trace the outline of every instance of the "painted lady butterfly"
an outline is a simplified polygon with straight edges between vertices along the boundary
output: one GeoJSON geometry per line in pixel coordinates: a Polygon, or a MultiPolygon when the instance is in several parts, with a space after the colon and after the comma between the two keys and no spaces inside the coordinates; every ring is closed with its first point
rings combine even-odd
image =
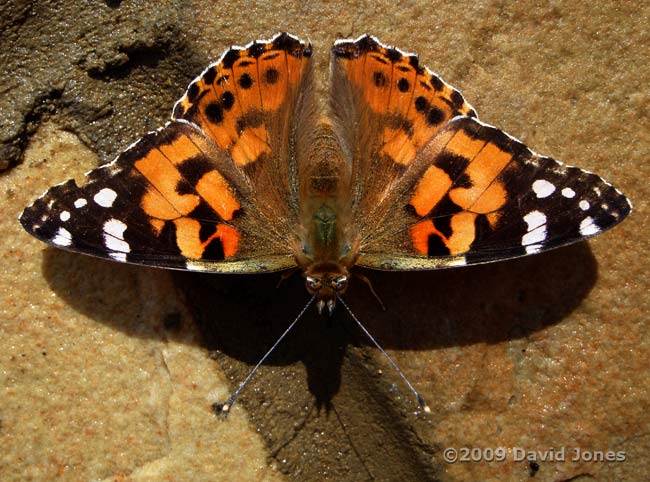
{"type": "Polygon", "coordinates": [[[419,63],[418,57],[384,45],[372,36],[336,41],[331,50],[331,83],[326,117],[321,114],[313,96],[311,46],[284,32],[271,39],[229,49],[195,79],[173,109],[172,119],[165,127],[144,136],[109,164],[89,172],[87,184],[79,187],[71,180],[52,188],[23,212],[19,220],[27,231],[43,241],[73,251],[128,263],[204,272],[255,273],[300,268],[320,311],[331,310],[346,288],[351,269],[356,265],[385,270],[427,270],[496,261],[540,252],[585,239],[614,226],[628,215],[632,207],[623,194],[598,176],[534,153],[514,137],[479,121],[474,110],[459,92],[419,63]]]}

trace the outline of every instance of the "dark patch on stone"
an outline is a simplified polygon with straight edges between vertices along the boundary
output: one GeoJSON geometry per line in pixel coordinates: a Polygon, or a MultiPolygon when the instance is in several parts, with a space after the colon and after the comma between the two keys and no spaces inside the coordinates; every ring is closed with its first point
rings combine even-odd
{"type": "Polygon", "coordinates": [[[176,331],[180,329],[182,322],[182,318],[181,314],[177,312],[173,312],[166,315],[163,321],[163,325],[165,330],[170,331],[176,331]]]}

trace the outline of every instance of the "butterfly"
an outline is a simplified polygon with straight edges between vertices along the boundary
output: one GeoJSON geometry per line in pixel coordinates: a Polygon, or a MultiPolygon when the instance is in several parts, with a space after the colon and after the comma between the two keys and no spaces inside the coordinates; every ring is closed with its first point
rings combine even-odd
{"type": "Polygon", "coordinates": [[[476,112],[460,93],[420,63],[417,56],[385,45],[371,35],[336,41],[330,49],[330,92],[323,107],[314,94],[312,46],[285,32],[271,39],[229,49],[192,81],[183,97],[175,104],[170,122],[131,145],[112,162],[87,173],[87,182],[79,187],[73,179],[50,189],[23,212],[19,220],[30,234],[60,248],[127,263],[202,272],[255,273],[299,269],[304,277],[306,289],[315,299],[319,311],[332,311],[347,287],[354,266],[386,270],[423,270],[463,266],[529,255],[577,242],[605,231],[623,220],[632,211],[629,199],[599,176],[537,154],[513,137],[478,120],[476,112]]]}

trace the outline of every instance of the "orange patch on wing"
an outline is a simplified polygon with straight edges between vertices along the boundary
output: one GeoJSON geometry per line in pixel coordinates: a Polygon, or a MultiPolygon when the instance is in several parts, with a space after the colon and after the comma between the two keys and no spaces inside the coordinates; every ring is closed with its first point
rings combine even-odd
{"type": "Polygon", "coordinates": [[[475,220],[478,214],[467,212],[461,212],[452,216],[450,223],[452,234],[445,243],[452,255],[464,253],[469,251],[471,243],[475,240],[475,220]]]}
{"type": "Polygon", "coordinates": [[[491,212],[486,215],[488,222],[493,229],[495,228],[501,216],[501,212],[491,212]]]}
{"type": "Polygon", "coordinates": [[[442,198],[452,185],[452,181],[447,174],[441,169],[435,166],[430,166],[419,181],[414,194],[409,202],[415,209],[416,213],[420,216],[425,216],[442,198]]]}
{"type": "Polygon", "coordinates": [[[237,251],[240,239],[240,235],[238,231],[234,228],[228,225],[224,224],[219,224],[217,228],[216,234],[213,236],[220,238],[221,240],[225,257],[231,257],[235,255],[237,251]]]}
{"type": "Polygon", "coordinates": [[[158,149],[152,149],[141,159],[134,163],[135,168],[140,172],[155,189],[149,189],[142,200],[142,206],[150,216],[166,219],[172,219],[170,207],[177,212],[174,217],[191,212],[199,203],[199,198],[192,194],[180,194],[175,190],[182,178],[179,172],[158,149]],[[161,196],[167,203],[160,201],[161,196]]]}
{"type": "Polygon", "coordinates": [[[165,224],[165,220],[162,219],[150,218],[149,221],[154,231],[156,236],[160,235],[165,224]]]}
{"type": "Polygon", "coordinates": [[[157,147],[167,159],[174,165],[178,165],[186,160],[202,154],[201,152],[188,136],[184,135],[181,135],[169,144],[162,144],[157,147]]]}
{"type": "Polygon", "coordinates": [[[444,239],[443,235],[437,231],[432,221],[428,219],[419,222],[412,226],[410,234],[412,243],[415,250],[422,255],[428,255],[428,242],[430,234],[436,234],[444,239]]]}
{"type": "Polygon", "coordinates": [[[470,160],[474,159],[481,150],[485,146],[486,142],[482,140],[472,138],[462,130],[458,130],[449,141],[444,149],[456,155],[464,157],[470,160]]]}
{"type": "Polygon", "coordinates": [[[234,228],[225,224],[218,224],[214,233],[203,242],[201,241],[200,236],[201,225],[197,220],[185,217],[181,217],[173,221],[176,227],[176,241],[182,255],[190,259],[202,259],[205,250],[209,244],[217,238],[221,241],[224,253],[224,257],[230,257],[235,255],[237,251],[240,237],[239,232],[234,228]]]}
{"type": "Polygon", "coordinates": [[[432,220],[426,219],[417,223],[411,227],[410,235],[412,244],[417,253],[424,255],[428,255],[429,243],[429,237],[433,234],[437,235],[449,250],[451,256],[466,253],[470,248],[471,244],[475,238],[475,221],[477,214],[465,212],[461,212],[452,216],[450,223],[452,235],[448,238],[435,228],[432,220]]]}
{"type": "Polygon", "coordinates": [[[180,216],[180,214],[156,189],[149,187],[142,197],[140,204],[143,210],[151,217],[166,220],[174,219],[180,216]]]}
{"type": "Polygon", "coordinates": [[[266,141],[267,132],[265,127],[263,126],[248,128],[244,130],[231,151],[231,156],[237,165],[242,166],[257,160],[261,154],[271,152],[270,148],[266,141]]]}
{"type": "Polygon", "coordinates": [[[481,200],[477,208],[481,208],[481,212],[489,212],[497,209],[505,203],[506,192],[498,183],[491,185],[513,157],[509,154],[503,151],[493,144],[485,143],[485,145],[471,162],[465,171],[472,183],[472,187],[453,189],[450,193],[451,200],[465,209],[470,209],[481,198],[485,195],[485,200],[481,200]]]}
{"type": "Polygon", "coordinates": [[[384,143],[379,155],[386,155],[392,159],[396,163],[406,165],[413,161],[416,155],[416,151],[415,147],[404,131],[400,129],[396,129],[386,128],[384,131],[384,139],[390,139],[384,143]]]}
{"type": "Polygon", "coordinates": [[[241,207],[227,182],[220,173],[215,170],[210,171],[203,175],[196,185],[196,190],[199,194],[219,215],[222,219],[227,220],[232,219],[233,213],[241,207]]]}

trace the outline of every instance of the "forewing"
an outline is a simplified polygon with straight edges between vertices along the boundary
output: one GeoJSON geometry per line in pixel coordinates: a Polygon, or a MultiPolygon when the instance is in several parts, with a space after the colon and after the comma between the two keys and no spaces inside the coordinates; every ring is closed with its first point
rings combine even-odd
{"type": "Polygon", "coordinates": [[[386,201],[388,206],[377,230],[363,233],[358,264],[379,269],[427,269],[487,262],[536,253],[585,239],[612,227],[624,219],[631,211],[631,204],[623,194],[597,175],[534,153],[520,142],[503,132],[469,117],[459,117],[447,123],[421,151],[408,172],[386,201]]]}
{"type": "Polygon", "coordinates": [[[375,225],[374,210],[385,198],[416,158],[417,152],[452,118],[458,115],[476,116],[474,111],[459,92],[426,68],[419,65],[418,57],[384,45],[373,37],[365,35],[356,40],[338,40],[331,49],[331,80],[330,105],[335,129],[352,169],[352,196],[351,209],[354,217],[353,221],[361,232],[375,225]]]}
{"type": "Polygon", "coordinates": [[[217,146],[194,125],[183,121],[173,121],[163,128],[146,135],[109,164],[88,172],[86,183],[79,188],[73,179],[52,188],[21,213],[20,221],[26,230],[41,240],[61,248],[119,261],[160,267],[221,272],[255,272],[277,270],[295,265],[287,239],[259,226],[268,226],[269,221],[255,204],[252,188],[228,154],[217,146]]]}
{"type": "Polygon", "coordinates": [[[183,119],[198,125],[217,146],[230,154],[236,166],[255,188],[256,195],[261,198],[259,208],[275,219],[279,232],[293,229],[298,219],[298,168],[295,154],[296,140],[302,137],[302,131],[309,128],[303,120],[313,109],[311,98],[311,47],[285,32],[268,41],[255,41],[245,47],[232,47],[190,84],[185,95],[177,102],[173,112],[173,119],[183,119]]]}

